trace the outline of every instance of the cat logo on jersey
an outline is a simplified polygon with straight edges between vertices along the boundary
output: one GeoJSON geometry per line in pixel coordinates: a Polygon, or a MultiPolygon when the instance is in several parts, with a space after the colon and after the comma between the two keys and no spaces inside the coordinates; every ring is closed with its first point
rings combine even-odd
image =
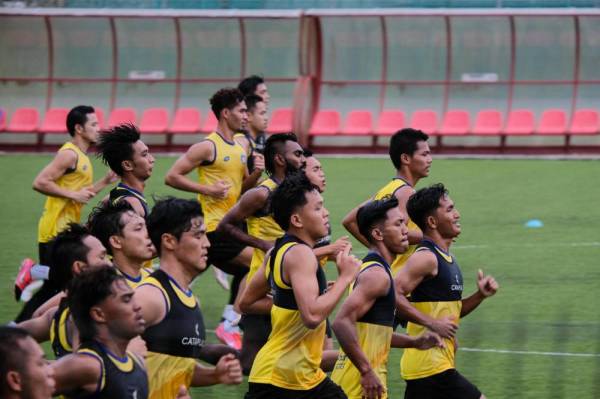
{"type": "Polygon", "coordinates": [[[230,156],[225,156],[224,159],[225,162],[228,162],[230,160],[230,156]]]}
{"type": "Polygon", "coordinates": [[[87,170],[88,166],[89,165],[85,164],[82,166],[82,170],[85,171],[87,170]]]}
{"type": "Polygon", "coordinates": [[[241,161],[242,163],[246,163],[247,162],[247,158],[246,154],[242,154],[241,157],[241,161]]]}

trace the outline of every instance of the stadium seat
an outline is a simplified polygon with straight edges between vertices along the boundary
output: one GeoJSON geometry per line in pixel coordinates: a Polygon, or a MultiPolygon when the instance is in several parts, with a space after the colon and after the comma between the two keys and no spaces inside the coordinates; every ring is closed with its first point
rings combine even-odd
{"type": "Polygon", "coordinates": [[[109,117],[108,124],[108,128],[113,126],[118,125],[125,123],[137,124],[137,120],[136,111],[132,108],[116,108],[112,110],[112,111],[109,117]]]}
{"type": "Polygon", "coordinates": [[[379,116],[374,129],[374,134],[379,135],[388,136],[393,134],[399,130],[405,127],[405,116],[402,111],[394,110],[383,110],[379,115],[379,116]]]}
{"type": "Polygon", "coordinates": [[[9,124],[8,123],[7,131],[12,132],[36,132],[38,127],[39,119],[39,115],[37,109],[33,108],[18,108],[13,114],[9,124]]]}
{"type": "Polygon", "coordinates": [[[309,131],[309,135],[313,136],[324,135],[334,135],[340,132],[340,115],[338,111],[330,109],[325,109],[317,112],[313,119],[311,127],[309,131]]]}
{"type": "Polygon", "coordinates": [[[532,111],[527,109],[517,109],[510,112],[508,118],[506,125],[504,129],[503,133],[507,135],[529,135],[533,133],[534,129],[534,116],[532,111]]]}
{"type": "Polygon", "coordinates": [[[216,117],[212,111],[209,111],[205,120],[200,130],[201,132],[208,133],[214,132],[217,129],[218,121],[216,117]]]}
{"type": "Polygon", "coordinates": [[[445,114],[439,132],[442,135],[465,135],[469,132],[470,128],[470,119],[468,111],[459,109],[455,109],[453,110],[448,110],[445,114]]]}
{"type": "Polygon", "coordinates": [[[563,110],[559,109],[548,109],[543,112],[539,122],[539,124],[535,134],[546,135],[563,135],[567,133],[567,119],[566,114],[563,110]]]}
{"type": "Polygon", "coordinates": [[[150,108],[143,111],[139,127],[142,134],[162,134],[166,133],[168,127],[169,121],[169,111],[165,108],[150,108]]]}
{"type": "Polygon", "coordinates": [[[98,120],[98,122],[100,129],[104,129],[105,127],[105,122],[104,113],[103,109],[98,107],[94,107],[95,112],[98,120]]]}
{"type": "Polygon", "coordinates": [[[69,110],[65,108],[52,108],[47,110],[43,121],[39,131],[44,133],[55,134],[63,134],[67,132],[66,121],[69,110]]]}
{"type": "Polygon", "coordinates": [[[293,110],[290,108],[279,108],[274,111],[269,121],[267,129],[266,128],[267,133],[280,133],[291,132],[293,129],[293,110]]]}
{"type": "Polygon", "coordinates": [[[575,112],[571,124],[568,130],[569,134],[576,135],[585,135],[596,134],[600,132],[600,119],[599,115],[597,111],[593,109],[580,109],[575,112]]]}
{"type": "Polygon", "coordinates": [[[6,120],[7,118],[6,111],[0,108],[0,131],[4,131],[6,127],[6,120]]]}
{"type": "Polygon", "coordinates": [[[373,125],[371,112],[367,110],[353,110],[347,115],[345,123],[340,133],[346,135],[368,135],[372,134],[373,125]]]}
{"type": "Polygon", "coordinates": [[[476,135],[499,135],[502,129],[503,119],[501,111],[491,109],[487,109],[481,111],[477,114],[473,128],[471,132],[476,135]]]}
{"type": "Polygon", "coordinates": [[[437,133],[438,123],[438,117],[436,112],[432,110],[428,109],[414,111],[412,115],[410,123],[410,127],[414,129],[421,130],[428,134],[433,134],[437,133]]]}
{"type": "Polygon", "coordinates": [[[171,125],[168,130],[169,133],[178,134],[191,134],[198,133],[200,129],[200,125],[201,117],[199,110],[192,108],[179,108],[176,112],[171,125]]]}

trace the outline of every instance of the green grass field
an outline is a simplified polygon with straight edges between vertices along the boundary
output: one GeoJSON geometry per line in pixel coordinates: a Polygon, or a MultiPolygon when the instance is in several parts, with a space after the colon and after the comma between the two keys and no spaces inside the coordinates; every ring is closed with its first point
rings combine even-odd
{"type": "MultiPolygon", "coordinates": [[[[488,398],[591,398],[600,396],[600,270],[598,261],[600,257],[600,162],[591,161],[502,160],[434,160],[431,176],[419,185],[445,182],[461,213],[463,233],[452,250],[457,257],[465,279],[465,295],[475,291],[475,277],[478,267],[495,276],[501,286],[500,291],[462,322],[458,335],[460,346],[457,368],[483,391],[488,398]],[[527,230],[523,223],[534,218],[543,220],[544,228],[527,230]]],[[[31,183],[36,174],[51,158],[45,155],[1,155],[0,210],[2,250],[0,254],[0,322],[8,322],[16,313],[20,305],[14,302],[12,291],[13,281],[20,259],[37,255],[36,233],[44,198],[31,189],[31,183]]],[[[387,159],[344,159],[324,158],[323,162],[328,181],[326,204],[330,212],[335,238],[344,233],[340,220],[349,209],[369,196],[392,176],[393,171],[387,159]]],[[[194,289],[201,301],[208,329],[215,328],[227,297],[210,272],[199,278],[194,289]]],[[[192,198],[190,194],[173,191],[163,184],[163,177],[174,158],[159,157],[146,193],[161,195],[171,194],[192,198]]],[[[390,358],[388,385],[391,398],[402,398],[404,385],[399,376],[400,350],[393,350],[390,358]]],[[[237,387],[216,387],[193,390],[195,398],[242,398],[247,385],[237,387]]],[[[95,161],[96,178],[106,169],[95,161]]],[[[366,249],[356,244],[355,252],[362,256],[366,249]]],[[[335,277],[335,267],[331,265],[328,272],[330,279],[335,277]]]]}

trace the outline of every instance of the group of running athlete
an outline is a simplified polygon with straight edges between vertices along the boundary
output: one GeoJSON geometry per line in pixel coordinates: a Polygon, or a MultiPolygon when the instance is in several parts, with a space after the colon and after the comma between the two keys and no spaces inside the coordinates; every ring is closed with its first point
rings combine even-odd
{"type": "Polygon", "coordinates": [[[152,175],[155,160],[134,124],[123,124],[100,131],[93,106],[77,106],[69,112],[66,123],[71,138],[34,180],[33,189],[47,196],[38,231],[39,260],[24,259],[15,282],[15,298],[26,302],[13,322],[0,328],[0,398],[47,398],[57,395],[73,398],[189,399],[189,388],[219,384],[239,384],[248,376],[246,399],[281,398],[387,398],[387,365],[390,348],[402,348],[401,376],[406,382],[405,398],[485,398],[480,391],[454,368],[459,321],[500,288],[494,278],[478,271],[476,292],[463,299],[463,277],[450,247],[461,231],[460,214],[442,183],[415,190],[416,183],[428,176],[432,159],[425,132],[402,128],[390,140],[389,155],[396,172],[392,179],[369,199],[353,209],[343,218],[343,226],[369,251],[361,261],[354,256],[348,236],[332,240],[329,214],[321,194],[327,189],[325,175],[317,156],[300,145],[294,133],[265,134],[270,95],[263,78],[251,75],[234,88],[222,88],[211,97],[210,106],[218,121],[216,130],[188,149],[169,169],[163,181],[173,188],[197,194],[197,200],[169,197],[157,199],[151,209],[145,195],[146,182],[152,175]],[[221,344],[208,343],[201,307],[191,289],[193,281],[212,264],[218,281],[231,292],[216,332],[221,344]],[[87,151],[93,146],[110,171],[95,184],[87,151]],[[105,187],[117,183],[81,224],[81,209],[105,187]],[[39,343],[49,341],[57,361],[47,362],[39,343]],[[338,277],[328,282],[324,271],[330,261],[336,264],[338,277]],[[187,176],[196,169],[197,180],[187,176]]]}

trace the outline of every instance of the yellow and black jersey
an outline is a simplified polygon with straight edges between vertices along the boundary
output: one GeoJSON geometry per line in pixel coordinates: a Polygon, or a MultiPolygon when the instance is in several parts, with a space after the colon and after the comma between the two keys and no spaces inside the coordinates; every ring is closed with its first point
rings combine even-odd
{"type": "Polygon", "coordinates": [[[159,269],[146,278],[141,285],[149,284],[159,289],[162,293],[167,309],[165,318],[156,325],[148,327],[142,335],[148,349],[147,362],[148,375],[150,383],[150,398],[154,399],[165,398],[171,399],[175,397],[181,385],[190,386],[196,362],[206,338],[205,326],[202,313],[197,300],[191,290],[185,291],[167,273],[159,269]]]}
{"type": "Polygon", "coordinates": [[[266,136],[264,132],[259,133],[256,139],[247,131],[242,131],[235,134],[233,138],[245,138],[249,144],[247,154],[247,167],[249,172],[252,173],[254,170],[254,158],[253,156],[255,152],[263,154],[266,141],[266,136]]]}
{"type": "Polygon", "coordinates": [[[198,194],[198,199],[202,207],[204,214],[204,219],[208,233],[216,230],[218,224],[224,216],[235,204],[239,198],[241,192],[243,180],[247,169],[246,166],[247,156],[242,146],[234,141],[228,141],[222,137],[219,133],[213,131],[205,140],[211,142],[214,148],[214,159],[210,162],[203,163],[197,168],[199,183],[206,185],[212,185],[221,180],[228,181],[231,185],[226,197],[222,199],[209,196],[208,195],[198,194]]]}
{"type": "MultiPolygon", "coordinates": [[[[429,239],[425,239],[419,245],[417,251],[430,251],[436,256],[438,269],[436,276],[420,283],[411,293],[410,301],[415,308],[433,318],[453,316],[457,324],[459,320],[462,306],[463,279],[459,266],[453,256],[445,252],[429,239]]],[[[444,339],[445,344],[444,348],[435,347],[427,350],[419,350],[412,348],[405,349],[401,362],[401,373],[403,378],[407,380],[423,378],[438,374],[446,370],[455,368],[455,342],[451,339],[444,339]]],[[[407,333],[411,336],[416,336],[424,332],[426,328],[417,324],[409,322],[407,328],[407,333]]]]}
{"type": "MultiPolygon", "coordinates": [[[[79,223],[81,215],[82,204],[70,199],[59,197],[48,196],[45,203],[43,213],[38,226],[38,243],[46,243],[49,241],[67,226],[71,222],[79,223]]],[[[72,191],[78,191],[93,184],[93,170],[92,165],[87,155],[83,152],[73,142],[66,142],[58,151],[74,151],[77,155],[77,162],[75,168],[68,171],[55,182],[59,187],[72,191]]]]}
{"type": "Polygon", "coordinates": [[[116,264],[115,269],[119,275],[123,276],[129,286],[133,289],[135,289],[144,282],[144,280],[152,274],[153,270],[149,268],[144,267],[140,269],[140,272],[138,276],[132,276],[120,270],[116,264]]]}
{"type": "MultiPolygon", "coordinates": [[[[410,184],[400,177],[396,177],[378,191],[373,197],[374,200],[380,200],[386,197],[395,196],[395,193],[401,188],[407,186],[412,187],[410,184]]],[[[397,255],[391,265],[392,275],[395,276],[400,269],[405,265],[408,258],[415,252],[417,245],[409,245],[408,249],[403,253],[397,255]]],[[[407,226],[409,231],[420,231],[419,227],[415,224],[412,220],[408,219],[407,226]]],[[[408,214],[404,216],[408,218],[408,214]]]]}
{"type": "Polygon", "coordinates": [[[101,376],[97,386],[96,392],[91,393],[80,390],[67,394],[66,398],[79,399],[89,398],[100,399],[112,399],[116,398],[131,399],[144,399],[148,398],[148,379],[143,361],[134,354],[129,352],[122,358],[110,352],[105,346],[98,342],[93,341],[83,343],[77,351],[78,354],[92,357],[98,360],[101,365],[101,376]]]}
{"type": "Polygon", "coordinates": [[[111,204],[115,204],[127,197],[131,197],[137,199],[143,208],[144,210],[144,215],[140,215],[146,218],[149,212],[147,201],[142,193],[120,182],[117,186],[110,191],[109,196],[109,200],[111,204]]]}
{"type": "MultiPolygon", "coordinates": [[[[373,305],[361,318],[357,320],[356,327],[360,348],[366,356],[372,368],[384,386],[387,386],[387,364],[393,329],[395,309],[395,289],[390,267],[380,255],[371,251],[363,260],[360,271],[350,289],[351,290],[360,284],[360,277],[365,271],[375,267],[383,268],[388,275],[390,287],[385,295],[376,299],[373,305]]],[[[359,399],[363,397],[362,387],[360,383],[361,375],[359,371],[341,349],[340,354],[331,376],[332,380],[342,387],[349,399],[359,399]]],[[[383,398],[388,398],[385,392],[383,398]]]]}
{"type": "MultiPolygon", "coordinates": [[[[270,205],[270,198],[272,193],[279,184],[273,178],[269,178],[261,183],[257,188],[268,190],[269,196],[265,206],[247,219],[248,234],[259,239],[267,241],[274,241],[284,235],[284,232],[281,228],[275,221],[272,215],[269,211],[270,205]]],[[[265,252],[258,248],[254,248],[252,259],[246,281],[250,281],[252,277],[264,262],[265,252]]]]}
{"type": "MultiPolygon", "coordinates": [[[[331,227],[329,227],[327,236],[321,238],[316,242],[314,247],[315,249],[330,245],[331,243],[331,233],[332,235],[331,227]]],[[[319,264],[321,267],[325,267],[328,261],[329,260],[327,256],[324,256],[319,259],[319,264]]]]}
{"type": "Polygon", "coordinates": [[[69,322],[70,312],[67,299],[65,296],[60,302],[58,308],[53,317],[50,329],[50,343],[56,359],[72,353],[73,349],[72,346],[69,322]]]}
{"type": "MultiPolygon", "coordinates": [[[[285,255],[290,248],[296,245],[306,245],[296,237],[289,235],[285,235],[277,240],[274,248],[269,258],[269,279],[273,292],[273,305],[271,311],[271,318],[272,330],[267,342],[261,349],[255,359],[250,373],[249,382],[267,384],[286,389],[297,390],[308,390],[314,388],[325,379],[326,375],[320,367],[322,356],[326,324],[325,320],[313,329],[306,327],[303,322],[294,295],[293,287],[284,279],[282,267],[285,255]]],[[[318,282],[320,295],[325,292],[327,284],[325,275],[321,267],[316,267],[316,273],[314,277],[318,282]]],[[[317,263],[316,257],[305,261],[317,263]]]]}

